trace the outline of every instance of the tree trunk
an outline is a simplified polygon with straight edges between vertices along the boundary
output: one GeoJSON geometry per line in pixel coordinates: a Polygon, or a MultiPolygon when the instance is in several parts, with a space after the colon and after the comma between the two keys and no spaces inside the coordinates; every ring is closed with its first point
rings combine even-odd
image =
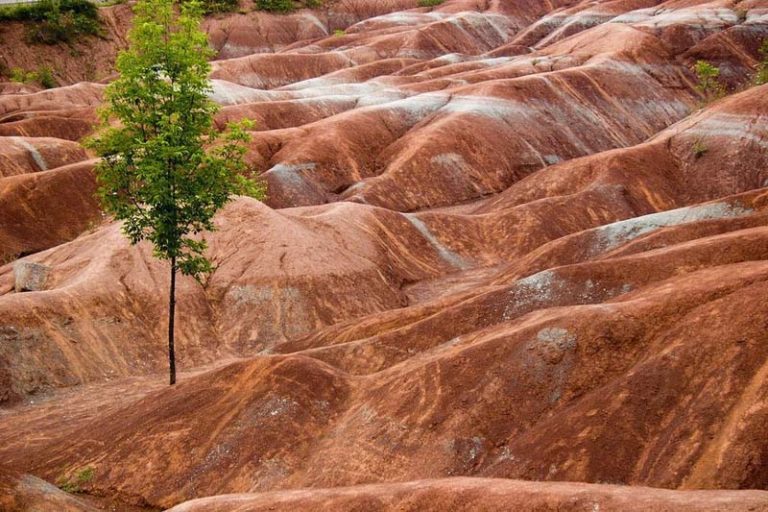
{"type": "Polygon", "coordinates": [[[174,349],[174,330],[175,308],[175,301],[176,269],[176,259],[174,256],[171,260],[171,275],[169,299],[168,341],[168,349],[170,380],[170,385],[174,385],[176,381],[175,350],[174,349]]]}

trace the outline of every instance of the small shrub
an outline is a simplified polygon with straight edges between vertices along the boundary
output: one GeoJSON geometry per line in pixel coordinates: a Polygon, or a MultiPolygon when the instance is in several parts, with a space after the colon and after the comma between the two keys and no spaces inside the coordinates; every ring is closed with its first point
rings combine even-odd
{"type": "Polygon", "coordinates": [[[445,1],[443,0],[418,0],[418,6],[421,7],[432,7],[437,6],[443,3],[445,1]]]}
{"type": "Polygon", "coordinates": [[[694,142],[691,148],[692,153],[695,158],[698,159],[705,155],[708,151],[708,148],[704,142],[700,139],[699,139],[694,142]]]}
{"type": "Polygon", "coordinates": [[[337,37],[341,37],[345,35],[347,35],[346,34],[345,30],[341,29],[336,29],[333,31],[333,35],[337,37]]]}
{"type": "Polygon", "coordinates": [[[10,70],[10,77],[11,81],[19,83],[27,83],[34,82],[36,78],[35,73],[26,71],[24,69],[16,67],[10,70]]]}
{"type": "Polygon", "coordinates": [[[256,0],[256,5],[257,9],[262,10],[274,12],[291,12],[294,8],[293,0],[256,0]]]}
{"type": "Polygon", "coordinates": [[[86,484],[93,479],[95,472],[92,467],[86,467],[81,470],[72,478],[62,477],[58,480],[57,485],[63,491],[70,493],[78,493],[82,491],[82,485],[86,484]]]}
{"type": "Polygon", "coordinates": [[[50,67],[45,66],[38,68],[37,74],[37,80],[43,88],[48,89],[56,87],[57,85],[50,67]]]}
{"type": "Polygon", "coordinates": [[[696,88],[704,97],[705,101],[711,101],[723,97],[726,92],[725,86],[720,81],[720,72],[719,68],[706,61],[700,60],[696,62],[693,68],[698,80],[696,88]]]}
{"type": "Polygon", "coordinates": [[[758,64],[756,76],[755,81],[757,85],[762,85],[768,83],[768,39],[765,39],[762,43],[760,50],[759,50],[762,57],[762,61],[758,64]]]}

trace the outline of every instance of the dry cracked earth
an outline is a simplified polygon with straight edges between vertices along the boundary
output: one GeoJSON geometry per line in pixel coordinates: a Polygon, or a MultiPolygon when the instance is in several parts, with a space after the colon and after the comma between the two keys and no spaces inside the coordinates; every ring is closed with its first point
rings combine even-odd
{"type": "MultiPolygon", "coordinates": [[[[282,15],[243,13],[213,16],[204,23],[217,54],[212,73],[213,98],[222,105],[216,123],[248,118],[256,122],[247,157],[269,185],[266,203],[238,197],[217,216],[218,231],[207,235],[216,270],[204,284],[181,278],[178,318],[180,385],[167,387],[164,337],[168,268],[145,245],[130,246],[94,200],[93,157],[77,142],[92,131],[108,75],[91,82],[65,48],[49,48],[44,58],[59,61],[62,87],[46,90],[0,83],[0,509],[10,511],[172,510],[176,512],[437,511],[768,511],[768,86],[749,86],[761,42],[768,37],[768,3],[764,0],[447,0],[436,8],[418,8],[416,0],[329,0],[323,8],[282,15]],[[718,101],[703,103],[690,67],[700,58],[718,66],[731,94],[718,101]],[[16,293],[14,268],[32,262],[51,267],[42,290],[16,293]],[[65,493],[60,482],[79,480],[80,493],[65,493]]],[[[129,5],[102,9],[110,34],[94,42],[92,68],[108,70],[130,22],[129,5]]],[[[10,47],[21,28],[10,25],[1,44],[11,66],[31,61],[36,48],[10,47]]]]}

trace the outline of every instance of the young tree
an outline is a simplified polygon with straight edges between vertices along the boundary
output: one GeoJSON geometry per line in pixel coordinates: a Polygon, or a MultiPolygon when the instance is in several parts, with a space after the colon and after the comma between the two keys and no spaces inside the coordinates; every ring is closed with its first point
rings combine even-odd
{"type": "Polygon", "coordinates": [[[207,243],[196,234],[214,229],[212,217],[235,193],[260,198],[263,194],[263,186],[244,177],[247,167],[243,159],[248,138],[246,124],[232,125],[221,135],[215,130],[212,119],[217,107],[208,97],[210,90],[208,59],[211,55],[206,36],[200,29],[201,9],[198,3],[187,0],[177,7],[172,0],[141,0],[136,4],[133,27],[129,34],[129,48],[121,53],[116,61],[120,77],[107,87],[102,115],[108,126],[88,143],[102,158],[96,169],[100,187],[99,193],[105,210],[123,222],[123,231],[133,244],[146,240],[152,243],[156,257],[170,261],[170,282],[168,316],[168,345],[170,385],[176,382],[174,341],[175,293],[177,271],[198,278],[212,271],[211,263],[203,254],[207,243]]]}

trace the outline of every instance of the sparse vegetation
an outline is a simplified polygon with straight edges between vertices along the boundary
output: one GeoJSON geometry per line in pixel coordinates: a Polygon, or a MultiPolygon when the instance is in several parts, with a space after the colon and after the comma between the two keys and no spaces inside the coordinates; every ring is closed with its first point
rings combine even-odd
{"type": "Polygon", "coordinates": [[[40,84],[43,88],[48,89],[56,87],[57,83],[53,77],[52,71],[50,67],[45,67],[38,68],[37,74],[37,79],[40,84]]]}
{"type": "Polygon", "coordinates": [[[258,10],[276,13],[288,13],[300,8],[318,8],[324,5],[324,0],[254,0],[255,9],[258,10]]]}
{"type": "Polygon", "coordinates": [[[337,29],[333,31],[333,35],[337,37],[341,37],[345,35],[347,35],[346,34],[345,30],[341,29],[337,29]]]}
{"type": "Polygon", "coordinates": [[[762,43],[760,50],[759,50],[762,58],[761,62],[758,64],[757,71],[755,78],[755,83],[758,85],[762,85],[768,83],[768,39],[765,39],[762,43]]]}
{"type": "Polygon", "coordinates": [[[721,98],[726,94],[726,89],[720,80],[720,72],[719,68],[704,60],[698,60],[693,68],[698,80],[696,88],[703,96],[705,101],[708,102],[721,98]]]}
{"type": "Polygon", "coordinates": [[[443,0],[419,0],[418,2],[418,6],[421,7],[432,7],[437,6],[443,3],[445,1],[443,0]]]}
{"type": "Polygon", "coordinates": [[[96,5],[87,0],[41,0],[33,3],[17,5],[0,9],[0,21],[19,21],[27,23],[26,34],[28,43],[55,44],[61,42],[70,42],[83,35],[98,35],[101,31],[101,26],[96,5]]]}
{"type": "Polygon", "coordinates": [[[93,468],[89,466],[82,469],[75,474],[73,478],[61,477],[57,483],[57,486],[62,490],[69,493],[78,493],[82,491],[82,486],[88,483],[93,479],[95,472],[93,468]]]}
{"type": "Polygon", "coordinates": [[[34,82],[36,78],[34,72],[30,72],[26,71],[21,68],[12,68],[9,75],[12,82],[21,83],[27,83],[34,82]]]}
{"type": "Polygon", "coordinates": [[[21,68],[12,68],[9,73],[11,81],[19,83],[37,83],[47,89],[58,86],[53,76],[53,73],[50,67],[43,66],[34,71],[27,71],[21,68]]]}
{"type": "Polygon", "coordinates": [[[206,14],[228,12],[233,12],[239,8],[239,0],[203,0],[203,9],[206,14]]]}
{"type": "Polygon", "coordinates": [[[256,0],[256,5],[257,9],[266,11],[275,12],[281,12],[285,13],[294,10],[294,5],[293,0],[256,0]]]}
{"type": "Polygon", "coordinates": [[[701,139],[697,139],[694,143],[691,148],[692,153],[695,158],[698,159],[705,155],[708,151],[708,147],[706,145],[701,139]]]}

